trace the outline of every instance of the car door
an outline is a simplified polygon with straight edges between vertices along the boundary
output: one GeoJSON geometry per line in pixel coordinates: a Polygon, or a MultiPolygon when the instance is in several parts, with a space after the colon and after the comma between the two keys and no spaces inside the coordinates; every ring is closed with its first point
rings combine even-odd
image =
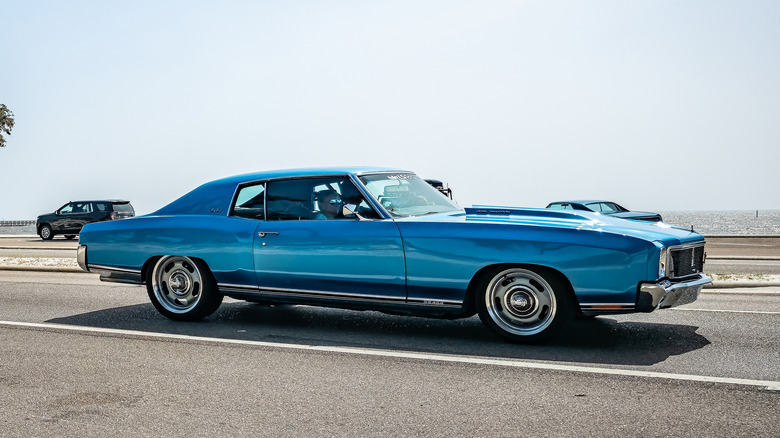
{"type": "Polygon", "coordinates": [[[52,220],[50,225],[54,231],[59,233],[66,232],[70,231],[73,227],[73,210],[75,203],[69,203],[60,208],[56,213],[56,219],[52,220]]]}
{"type": "Polygon", "coordinates": [[[71,232],[79,233],[85,224],[92,222],[92,213],[93,211],[91,202],[78,202],[74,204],[73,211],[70,218],[71,224],[71,232]]]}
{"type": "Polygon", "coordinates": [[[365,200],[349,178],[344,177],[310,178],[268,181],[266,195],[266,219],[260,222],[254,237],[254,253],[257,282],[260,289],[301,296],[331,297],[335,299],[362,300],[404,301],[406,297],[405,266],[402,242],[397,225],[390,219],[383,219],[365,200]],[[324,214],[323,196],[318,200],[318,193],[336,191],[340,199],[328,198],[330,202],[348,202],[362,210],[363,218],[344,216],[329,218],[324,214]]]}

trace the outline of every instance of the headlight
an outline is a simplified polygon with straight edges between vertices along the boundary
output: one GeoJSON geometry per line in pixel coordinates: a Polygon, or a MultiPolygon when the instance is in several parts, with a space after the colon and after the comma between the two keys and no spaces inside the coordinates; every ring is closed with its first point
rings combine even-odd
{"type": "Polygon", "coordinates": [[[671,266],[669,266],[669,252],[668,248],[664,247],[663,243],[658,241],[654,241],[655,246],[659,249],[658,274],[659,279],[667,276],[667,273],[671,273],[671,266]]]}
{"type": "Polygon", "coordinates": [[[659,261],[659,271],[658,269],[659,278],[667,277],[667,269],[671,268],[668,264],[668,248],[662,248],[660,252],[659,261]]]}

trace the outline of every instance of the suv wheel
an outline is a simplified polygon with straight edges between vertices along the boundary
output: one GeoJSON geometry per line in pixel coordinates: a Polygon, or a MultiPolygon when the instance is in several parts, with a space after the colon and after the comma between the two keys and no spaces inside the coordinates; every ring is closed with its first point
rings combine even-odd
{"type": "Polygon", "coordinates": [[[47,224],[43,224],[40,228],[39,234],[40,236],[43,240],[50,240],[53,238],[53,234],[51,226],[47,224]]]}

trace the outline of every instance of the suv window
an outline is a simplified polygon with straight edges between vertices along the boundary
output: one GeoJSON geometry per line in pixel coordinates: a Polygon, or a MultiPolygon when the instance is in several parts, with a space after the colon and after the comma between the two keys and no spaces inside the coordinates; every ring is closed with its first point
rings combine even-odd
{"type": "Polygon", "coordinates": [[[108,205],[109,204],[97,202],[99,203],[94,203],[94,208],[95,206],[96,211],[103,212],[111,211],[108,205]]]}
{"type": "Polygon", "coordinates": [[[114,203],[113,206],[114,211],[126,213],[134,213],[134,210],[130,203],[114,203]]]}

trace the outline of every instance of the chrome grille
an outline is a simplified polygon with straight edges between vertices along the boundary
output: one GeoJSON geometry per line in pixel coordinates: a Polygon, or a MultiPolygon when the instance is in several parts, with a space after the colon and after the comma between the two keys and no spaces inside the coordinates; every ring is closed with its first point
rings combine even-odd
{"type": "Polygon", "coordinates": [[[676,248],[671,248],[671,264],[672,270],[670,273],[670,278],[681,278],[697,274],[703,271],[704,259],[704,245],[676,248]]]}

